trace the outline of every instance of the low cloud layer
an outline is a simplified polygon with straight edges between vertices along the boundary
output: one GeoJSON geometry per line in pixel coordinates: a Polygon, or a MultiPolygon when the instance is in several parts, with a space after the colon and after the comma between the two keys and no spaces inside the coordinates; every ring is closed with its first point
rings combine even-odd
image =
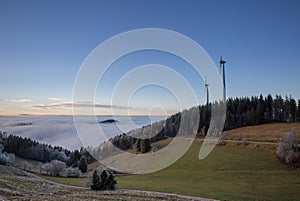
{"type": "MultiPolygon", "coordinates": [[[[84,117],[82,124],[80,124],[84,129],[84,134],[79,137],[76,129],[74,123],[72,116],[4,116],[0,117],[0,131],[5,131],[9,134],[12,134],[34,139],[40,142],[50,144],[54,146],[61,146],[71,150],[78,149],[82,146],[96,146],[103,142],[99,139],[100,133],[103,133],[108,138],[148,124],[148,123],[163,119],[161,117],[153,117],[153,120],[149,117],[135,117],[129,118],[122,116],[118,116],[112,117],[119,121],[117,124],[93,124],[90,122],[94,122],[93,117],[84,117]],[[95,134],[94,130],[99,130],[100,126],[102,132],[97,133],[95,134]],[[84,145],[81,143],[84,142],[84,145]]],[[[111,116],[98,116],[98,120],[100,121],[112,118],[111,116]]]]}
{"type": "Polygon", "coordinates": [[[55,101],[65,101],[67,99],[55,97],[51,97],[49,98],[48,99],[48,100],[55,101]]]}
{"type": "Polygon", "coordinates": [[[34,102],[34,100],[28,99],[1,99],[3,100],[12,102],[17,103],[25,103],[34,102]]]}

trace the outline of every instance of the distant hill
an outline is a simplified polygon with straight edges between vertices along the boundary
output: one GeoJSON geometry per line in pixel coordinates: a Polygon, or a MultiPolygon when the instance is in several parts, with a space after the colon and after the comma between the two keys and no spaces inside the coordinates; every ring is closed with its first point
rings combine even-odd
{"type": "Polygon", "coordinates": [[[105,123],[103,124],[112,123],[117,123],[118,121],[114,119],[108,119],[106,120],[101,121],[98,123],[105,123]]]}

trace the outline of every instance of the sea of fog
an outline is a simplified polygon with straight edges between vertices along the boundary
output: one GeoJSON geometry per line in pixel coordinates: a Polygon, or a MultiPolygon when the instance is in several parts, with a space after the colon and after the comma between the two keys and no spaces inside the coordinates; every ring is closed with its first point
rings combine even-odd
{"type": "Polygon", "coordinates": [[[73,116],[29,116],[0,116],[0,131],[33,139],[40,142],[63,147],[72,150],[78,149],[83,146],[95,146],[108,139],[117,135],[128,132],[130,130],[135,129],[167,118],[165,117],[157,116],[153,117],[145,116],[113,116],[115,117],[107,116],[99,116],[95,117],[89,116],[83,116],[78,120],[76,122],[76,127],[74,121],[73,116]],[[97,123],[109,119],[113,119],[118,121],[114,123],[97,123]]]}

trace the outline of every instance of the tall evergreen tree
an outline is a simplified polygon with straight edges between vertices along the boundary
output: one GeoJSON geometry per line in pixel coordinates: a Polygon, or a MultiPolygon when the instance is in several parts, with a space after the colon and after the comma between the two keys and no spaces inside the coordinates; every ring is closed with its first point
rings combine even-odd
{"type": "Polygon", "coordinates": [[[109,171],[105,170],[102,170],[102,172],[100,176],[100,180],[102,188],[101,190],[115,190],[115,186],[117,183],[115,179],[113,174],[109,171]]]}
{"type": "Polygon", "coordinates": [[[276,95],[276,97],[273,102],[273,107],[275,120],[278,122],[283,122],[284,120],[284,102],[281,96],[276,95]]]}
{"type": "Polygon", "coordinates": [[[140,142],[140,150],[142,153],[146,153],[146,152],[150,151],[151,148],[149,139],[142,139],[140,142]]]}
{"type": "Polygon", "coordinates": [[[87,161],[85,157],[83,156],[82,156],[79,161],[78,167],[81,171],[82,173],[86,173],[87,171],[87,161]]]}
{"type": "Polygon", "coordinates": [[[100,178],[96,169],[95,171],[94,169],[92,177],[91,189],[94,190],[101,190],[101,187],[100,178]]]}
{"type": "Polygon", "coordinates": [[[94,190],[102,190],[100,191],[107,190],[115,190],[115,187],[117,183],[115,179],[113,174],[110,171],[104,170],[103,169],[99,178],[98,171],[94,170],[92,180],[91,189],[94,190]]]}
{"type": "Polygon", "coordinates": [[[137,152],[139,152],[141,150],[140,145],[141,139],[136,139],[135,144],[134,142],[133,149],[137,152]]]}
{"type": "Polygon", "coordinates": [[[290,103],[290,99],[286,96],[285,100],[283,104],[284,105],[283,118],[285,122],[290,122],[290,105],[291,107],[290,103]]]}
{"type": "Polygon", "coordinates": [[[267,122],[269,122],[273,121],[273,106],[272,108],[273,99],[271,95],[269,94],[266,99],[265,101],[266,107],[266,118],[267,122]]]}
{"type": "Polygon", "coordinates": [[[290,98],[290,113],[291,121],[293,122],[297,121],[296,120],[297,107],[296,100],[291,97],[290,98]]]}
{"type": "Polygon", "coordinates": [[[256,110],[256,124],[260,124],[264,123],[265,118],[264,113],[264,100],[261,94],[260,97],[257,103],[256,110]]]}

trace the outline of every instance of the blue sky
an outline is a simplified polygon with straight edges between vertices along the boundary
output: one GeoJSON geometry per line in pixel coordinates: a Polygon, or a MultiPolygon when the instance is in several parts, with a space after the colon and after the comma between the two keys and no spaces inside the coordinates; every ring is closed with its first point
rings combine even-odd
{"type": "MultiPolygon", "coordinates": [[[[208,53],[217,65],[220,55],[227,61],[226,68],[228,96],[235,97],[272,94],[291,95],[295,98],[300,99],[299,80],[300,71],[299,64],[300,52],[299,48],[300,40],[300,4],[298,0],[280,1],[258,1],[252,0],[238,1],[226,0],[194,1],[136,1],[130,0],[116,1],[30,1],[0,0],[0,93],[0,114],[71,114],[72,110],[68,103],[72,102],[72,91],[76,76],[83,61],[92,50],[104,41],[117,34],[134,29],[147,28],[158,28],[169,29],[186,35],[201,45],[208,53]]],[[[115,80],[132,67],[153,62],[168,64],[186,76],[201,102],[205,102],[204,83],[198,80],[192,71],[179,70],[183,63],[174,57],[170,62],[164,55],[144,52],[139,55],[130,55],[137,57],[125,58],[112,68],[112,73],[106,78],[107,82],[115,80]]],[[[131,107],[147,107],[152,104],[170,105],[171,94],[163,93],[163,89],[146,88],[136,95],[131,107]]],[[[108,110],[100,106],[110,104],[109,97],[104,93],[99,92],[94,100],[100,104],[97,114],[107,114],[108,110]]],[[[111,85],[105,84],[98,87],[109,93],[111,85]]],[[[177,110],[175,99],[173,108],[169,107],[169,114],[177,110]]],[[[147,109],[136,112],[136,114],[147,114],[147,109]]]]}

